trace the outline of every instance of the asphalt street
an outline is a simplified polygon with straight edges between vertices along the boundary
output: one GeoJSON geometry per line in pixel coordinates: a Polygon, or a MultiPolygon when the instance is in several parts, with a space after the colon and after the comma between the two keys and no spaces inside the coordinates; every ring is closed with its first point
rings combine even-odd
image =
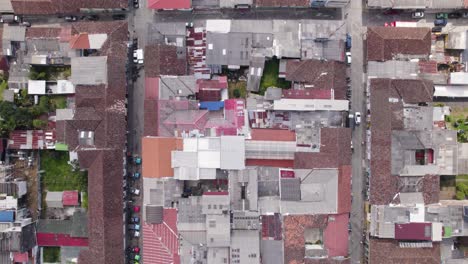
{"type": "Polygon", "coordinates": [[[156,22],[191,22],[199,20],[214,19],[278,19],[341,19],[341,9],[293,9],[295,8],[285,9],[271,8],[273,9],[256,9],[244,10],[234,9],[212,10],[177,11],[160,11],[155,13],[154,20],[156,22]]]}
{"type": "Polygon", "coordinates": [[[351,73],[351,85],[352,89],[351,104],[351,113],[360,112],[362,116],[362,120],[361,125],[355,126],[352,137],[354,149],[352,160],[352,203],[350,224],[351,226],[351,232],[349,240],[349,247],[351,263],[362,263],[363,244],[364,214],[364,200],[363,191],[365,187],[365,179],[363,175],[364,157],[364,147],[361,143],[364,141],[365,125],[365,99],[364,95],[365,85],[365,81],[363,73],[363,40],[365,30],[362,23],[362,0],[351,0],[351,2],[344,11],[347,22],[347,30],[352,38],[352,43],[351,52],[352,56],[351,73]]]}

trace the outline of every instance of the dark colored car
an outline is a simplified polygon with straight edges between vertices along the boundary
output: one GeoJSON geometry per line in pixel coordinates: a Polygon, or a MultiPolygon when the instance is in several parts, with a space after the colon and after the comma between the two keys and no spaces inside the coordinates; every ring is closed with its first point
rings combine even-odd
{"type": "Polygon", "coordinates": [[[450,13],[448,14],[448,18],[455,19],[461,18],[462,17],[462,13],[454,12],[455,13],[450,13]]]}
{"type": "Polygon", "coordinates": [[[349,49],[347,50],[351,49],[352,41],[351,36],[350,34],[346,34],[346,49],[349,49]]]}
{"type": "Polygon", "coordinates": [[[448,19],[448,14],[446,13],[436,13],[436,19],[448,19]]]}
{"type": "Polygon", "coordinates": [[[134,224],[138,224],[140,222],[140,218],[138,217],[131,217],[129,221],[130,223],[134,224]]]}
{"type": "Polygon", "coordinates": [[[442,27],[438,26],[437,27],[433,27],[432,30],[433,33],[438,33],[442,31],[442,27]]]}
{"type": "Polygon", "coordinates": [[[125,14],[114,14],[116,15],[112,15],[112,19],[115,20],[125,20],[126,18],[125,14]]]}
{"type": "Polygon", "coordinates": [[[96,21],[100,19],[101,18],[97,15],[87,15],[89,16],[85,16],[81,19],[91,21],[96,21]]]}
{"type": "Polygon", "coordinates": [[[139,0],[133,0],[133,7],[135,8],[139,8],[139,0]]]}
{"type": "Polygon", "coordinates": [[[434,21],[434,25],[437,26],[442,26],[440,27],[446,26],[448,21],[446,20],[448,19],[437,19],[434,21]]]}
{"type": "Polygon", "coordinates": [[[394,9],[388,9],[384,11],[383,14],[386,15],[397,15],[402,13],[403,11],[404,10],[394,9]]]}

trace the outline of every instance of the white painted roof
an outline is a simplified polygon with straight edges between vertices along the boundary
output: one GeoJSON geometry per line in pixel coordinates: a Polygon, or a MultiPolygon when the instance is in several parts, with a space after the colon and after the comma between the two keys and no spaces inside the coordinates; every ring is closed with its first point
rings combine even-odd
{"type": "Polygon", "coordinates": [[[37,95],[42,95],[46,94],[46,81],[44,80],[29,80],[28,83],[28,94],[37,95]]]}

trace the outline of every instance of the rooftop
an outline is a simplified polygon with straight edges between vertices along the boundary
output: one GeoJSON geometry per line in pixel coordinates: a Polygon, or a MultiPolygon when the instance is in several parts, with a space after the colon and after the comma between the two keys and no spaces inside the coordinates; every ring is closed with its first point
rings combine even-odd
{"type": "Polygon", "coordinates": [[[83,10],[90,9],[116,9],[120,10],[123,8],[128,8],[128,1],[122,0],[80,0],[76,1],[58,0],[37,0],[33,1],[29,0],[11,0],[11,4],[13,8],[15,14],[24,15],[40,15],[63,14],[67,14],[78,13],[83,10]]]}
{"type": "Polygon", "coordinates": [[[180,51],[178,47],[174,46],[165,45],[159,44],[153,44],[145,47],[144,58],[145,69],[145,73],[146,77],[158,77],[162,75],[186,75],[187,71],[187,66],[186,57],[183,51],[180,51]]]}
{"type": "Polygon", "coordinates": [[[398,27],[369,27],[367,33],[367,61],[382,61],[391,60],[395,58],[407,58],[418,57],[425,58],[429,56],[431,47],[431,32],[430,28],[420,28],[398,27]]]}
{"type": "Polygon", "coordinates": [[[150,137],[142,137],[142,158],[143,162],[142,167],[142,173],[143,177],[150,178],[172,177],[174,175],[174,171],[171,167],[171,152],[174,150],[178,150],[182,148],[183,139],[178,138],[150,137]]]}
{"type": "Polygon", "coordinates": [[[343,62],[331,61],[309,60],[288,60],[286,66],[286,80],[303,83],[306,90],[310,90],[311,94],[316,89],[333,89],[335,99],[346,99],[346,83],[345,76],[346,66],[343,62]]]}

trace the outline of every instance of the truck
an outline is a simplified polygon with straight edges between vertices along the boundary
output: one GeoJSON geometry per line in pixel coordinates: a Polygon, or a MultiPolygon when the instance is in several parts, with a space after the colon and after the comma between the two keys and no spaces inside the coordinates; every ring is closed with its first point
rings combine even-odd
{"type": "Polygon", "coordinates": [[[417,22],[411,21],[394,21],[392,22],[383,24],[387,27],[417,27],[417,22]]]}
{"type": "Polygon", "coordinates": [[[144,60],[144,56],[143,49],[138,49],[133,51],[133,62],[139,64],[143,64],[144,60]]]}

